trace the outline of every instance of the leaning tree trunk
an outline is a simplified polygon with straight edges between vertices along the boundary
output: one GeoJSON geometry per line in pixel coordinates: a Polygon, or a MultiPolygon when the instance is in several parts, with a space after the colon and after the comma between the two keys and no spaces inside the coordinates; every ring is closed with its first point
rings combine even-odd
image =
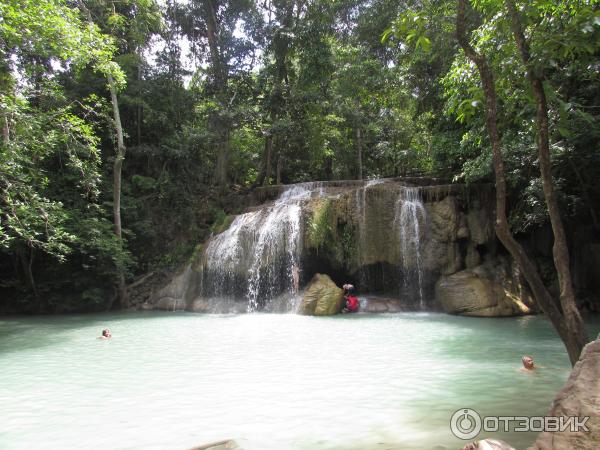
{"type": "Polygon", "coordinates": [[[552,323],[565,345],[572,365],[577,361],[581,351],[579,340],[575,339],[560,309],[548,291],[535,265],[523,248],[513,237],[506,217],[506,183],[501,148],[501,143],[497,125],[497,101],[494,77],[488,63],[487,58],[476,51],[470,43],[467,35],[466,14],[468,0],[458,0],[456,27],[457,39],[465,54],[478,68],[485,97],[485,117],[486,125],[493,151],[493,164],[496,182],[496,235],[515,260],[531,288],[537,301],[552,323]]]}
{"type": "MultiPolygon", "coordinates": [[[[121,195],[122,167],[126,149],[124,143],[123,131],[120,116],[116,84],[113,78],[109,74],[108,79],[116,133],[117,151],[115,156],[113,172],[113,210],[114,232],[118,239],[122,248],[123,245],[122,236],[121,213],[121,195]]],[[[124,272],[122,267],[118,267],[118,294],[120,305],[124,308],[128,307],[128,302],[125,285],[125,279],[124,272]]],[[[111,308],[112,304],[108,306],[111,308]]]]}
{"type": "Polygon", "coordinates": [[[575,296],[570,268],[570,258],[566,236],[552,179],[550,154],[548,105],[543,83],[544,79],[543,72],[536,70],[533,66],[529,44],[525,37],[519,14],[513,0],[505,0],[511,21],[511,26],[516,43],[527,71],[527,77],[533,90],[536,106],[536,125],[538,129],[537,143],[538,147],[540,169],[544,195],[554,236],[553,254],[555,267],[557,271],[560,290],[560,300],[562,309],[568,328],[580,347],[579,353],[587,342],[587,338],[584,324],[576,305],[575,296]]]}

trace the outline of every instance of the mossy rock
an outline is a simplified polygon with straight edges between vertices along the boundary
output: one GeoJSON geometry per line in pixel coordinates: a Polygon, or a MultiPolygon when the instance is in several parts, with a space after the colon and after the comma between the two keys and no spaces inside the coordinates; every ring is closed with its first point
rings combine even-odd
{"type": "Polygon", "coordinates": [[[324,316],[329,315],[334,315],[340,312],[343,298],[343,290],[334,283],[328,275],[322,274],[315,274],[308,286],[303,297],[299,310],[299,314],[306,315],[324,316]]]}
{"type": "Polygon", "coordinates": [[[215,214],[215,218],[213,223],[210,228],[211,233],[215,234],[219,234],[227,230],[235,218],[235,215],[228,215],[222,210],[218,210],[215,214]]]}
{"type": "Polygon", "coordinates": [[[324,246],[329,240],[331,242],[333,229],[332,224],[332,203],[330,199],[321,199],[312,203],[312,215],[308,222],[307,233],[307,242],[309,247],[318,249],[324,246]]]}
{"type": "Polygon", "coordinates": [[[192,254],[189,261],[190,264],[194,270],[197,270],[201,264],[203,249],[204,251],[204,244],[201,243],[196,245],[192,254]]]}

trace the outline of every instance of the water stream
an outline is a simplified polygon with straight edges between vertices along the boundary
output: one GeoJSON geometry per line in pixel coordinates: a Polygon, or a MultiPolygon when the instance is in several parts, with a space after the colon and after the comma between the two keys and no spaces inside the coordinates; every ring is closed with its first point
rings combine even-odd
{"type": "Polygon", "coordinates": [[[394,222],[399,234],[399,240],[401,244],[401,260],[403,271],[403,280],[405,287],[416,286],[418,291],[420,309],[425,310],[423,291],[423,277],[421,243],[421,234],[424,229],[424,225],[426,220],[426,212],[423,204],[420,198],[418,188],[414,187],[406,187],[402,189],[401,194],[396,204],[396,208],[394,222]]]}
{"type": "Polygon", "coordinates": [[[358,228],[357,251],[359,270],[359,289],[365,289],[367,282],[364,265],[366,258],[365,258],[369,243],[368,241],[369,237],[367,226],[367,193],[370,187],[384,183],[386,179],[373,179],[365,182],[363,186],[356,189],[355,202],[356,213],[358,220],[358,228]]]}
{"type": "Polygon", "coordinates": [[[295,185],[285,190],[273,204],[257,210],[237,216],[226,231],[214,237],[207,246],[204,258],[201,294],[207,297],[214,296],[219,297],[236,296],[241,289],[247,301],[247,312],[255,312],[261,305],[259,301],[267,302],[283,293],[287,293],[290,305],[298,287],[297,274],[300,270],[300,257],[301,235],[300,230],[301,202],[310,198],[315,186],[308,185],[295,185]]]}

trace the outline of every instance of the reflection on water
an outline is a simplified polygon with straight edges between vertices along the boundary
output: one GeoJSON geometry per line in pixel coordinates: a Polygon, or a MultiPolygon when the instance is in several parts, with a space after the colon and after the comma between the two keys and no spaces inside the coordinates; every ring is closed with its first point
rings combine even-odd
{"type": "MultiPolygon", "coordinates": [[[[184,313],[139,313],[134,314],[0,319],[0,449],[182,449],[225,438],[235,438],[247,449],[455,449],[464,444],[450,434],[449,419],[458,408],[471,407],[483,415],[543,415],[569,373],[568,356],[549,323],[541,317],[510,319],[473,319],[425,313],[324,318],[269,314],[239,315],[200,315],[184,313]],[[530,375],[518,371],[521,355],[530,354],[546,368],[530,375]],[[110,328],[114,337],[110,342],[96,339],[104,327],[110,328]]],[[[520,449],[530,444],[536,435],[523,433],[497,434],[520,449]]],[[[600,328],[596,322],[591,329],[596,334],[600,328]]]]}

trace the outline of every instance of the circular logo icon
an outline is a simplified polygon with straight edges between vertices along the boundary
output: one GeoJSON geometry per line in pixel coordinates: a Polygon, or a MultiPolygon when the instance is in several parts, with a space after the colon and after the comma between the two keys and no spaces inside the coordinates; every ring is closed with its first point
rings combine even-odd
{"type": "Polygon", "coordinates": [[[456,411],[452,416],[450,422],[450,427],[453,434],[460,439],[465,440],[469,440],[474,438],[480,433],[482,426],[482,421],[480,415],[472,409],[464,408],[456,411]]]}

